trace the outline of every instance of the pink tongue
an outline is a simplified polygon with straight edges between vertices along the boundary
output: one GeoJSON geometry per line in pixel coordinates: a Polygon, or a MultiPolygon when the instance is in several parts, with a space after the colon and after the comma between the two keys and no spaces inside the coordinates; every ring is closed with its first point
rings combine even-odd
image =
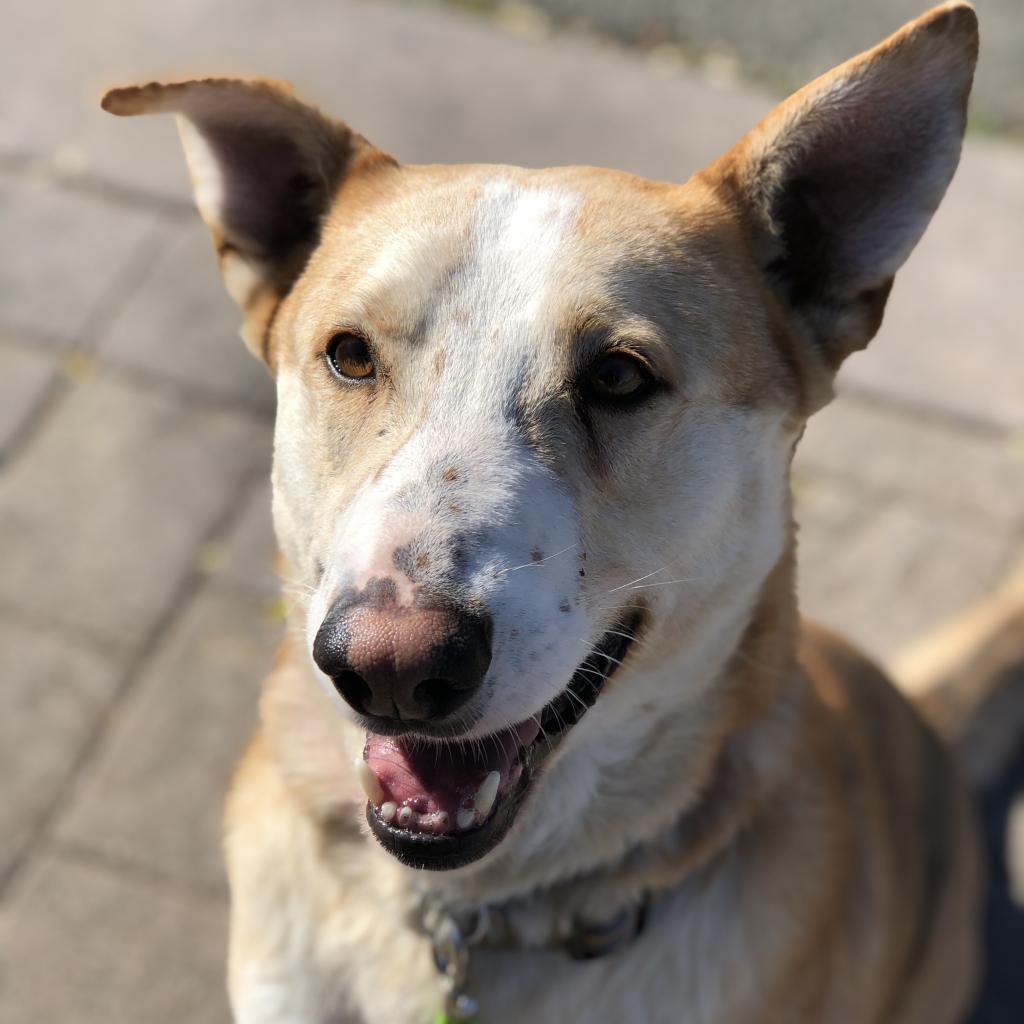
{"type": "Polygon", "coordinates": [[[499,772],[498,793],[504,793],[519,774],[518,751],[533,741],[539,733],[538,723],[532,719],[506,732],[467,742],[435,742],[405,737],[391,737],[368,734],[363,756],[383,787],[386,799],[395,802],[399,807],[409,806],[420,815],[440,811],[446,811],[454,822],[458,809],[471,805],[482,782],[492,772],[499,772]]]}

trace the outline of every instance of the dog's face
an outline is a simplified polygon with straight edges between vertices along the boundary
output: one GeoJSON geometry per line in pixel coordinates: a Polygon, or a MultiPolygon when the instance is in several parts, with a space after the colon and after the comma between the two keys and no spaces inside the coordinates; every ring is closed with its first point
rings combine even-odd
{"type": "Polygon", "coordinates": [[[222,81],[118,91],[106,101],[115,111],[180,110],[201,209],[215,234],[228,287],[247,313],[245,336],[278,377],[273,511],[314,674],[343,713],[368,731],[359,773],[369,797],[367,817],[377,838],[403,861],[427,867],[458,867],[494,849],[517,817],[531,817],[539,836],[607,787],[617,759],[638,755],[656,719],[698,700],[739,638],[763,581],[788,544],[788,463],[807,414],[826,400],[835,367],[876,331],[893,274],[920,235],[955,169],[973,58],[974,15],[963,5],[938,11],[794,97],[719,162],[682,186],[589,169],[530,171],[500,167],[401,167],[336,122],[329,122],[275,86],[222,81]],[[571,763],[574,792],[559,789],[558,761],[571,763]]]}
{"type": "Polygon", "coordinates": [[[645,631],[712,594],[744,561],[770,568],[785,538],[782,481],[796,426],[796,382],[765,327],[766,311],[737,233],[702,187],[656,186],[606,171],[473,169],[406,169],[383,175],[361,204],[336,204],[319,249],[278,318],[275,353],[279,386],[274,506],[288,563],[314,594],[306,614],[310,646],[338,596],[382,592],[399,607],[455,603],[489,620],[490,666],[476,691],[450,715],[420,720],[420,731],[485,737],[534,716],[557,696],[606,630],[642,618],[645,631]]]}
{"type": "MultiPolygon", "coordinates": [[[[762,577],[785,545],[785,469],[798,425],[796,383],[767,327],[761,284],[743,254],[742,239],[704,186],[657,186],[605,171],[471,169],[407,169],[382,174],[358,204],[340,196],[309,267],[276,319],[275,338],[279,396],[274,507],[288,564],[313,595],[305,610],[309,650],[317,654],[317,639],[340,631],[347,652],[317,657],[314,670],[345,713],[357,709],[371,732],[408,732],[488,745],[511,729],[521,741],[545,714],[543,737],[564,731],[641,630],[649,645],[717,599],[724,586],[762,577]],[[341,679],[352,671],[373,686],[371,654],[352,654],[368,629],[415,630],[428,614],[435,647],[439,609],[459,609],[485,621],[489,661],[448,714],[371,714],[341,679]]],[[[458,773],[447,801],[436,778],[421,818],[448,814],[447,838],[471,799],[469,788],[497,770],[500,797],[517,795],[517,769],[503,749],[458,773]]],[[[370,743],[367,757],[393,799],[407,780],[390,781],[394,746],[370,743]]],[[[612,732],[645,700],[638,687],[629,700],[599,705],[612,732]]],[[[424,680],[441,670],[415,666],[424,680]]]]}

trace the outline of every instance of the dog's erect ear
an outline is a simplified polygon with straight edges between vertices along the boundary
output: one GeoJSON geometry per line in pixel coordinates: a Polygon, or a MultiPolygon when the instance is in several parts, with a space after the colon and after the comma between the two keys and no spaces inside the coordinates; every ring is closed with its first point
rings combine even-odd
{"type": "Polygon", "coordinates": [[[267,358],[266,339],[275,308],[289,290],[318,242],[321,222],[341,181],[357,170],[393,161],[343,124],[330,119],[294,97],[288,84],[259,80],[209,79],[167,84],[158,83],[110,90],[101,101],[104,109],[120,116],[165,112],[176,113],[200,213],[212,233],[226,287],[244,312],[243,337],[256,354],[267,358]]]}
{"type": "Polygon", "coordinates": [[[978,44],[976,15],[966,3],[953,3],[931,10],[873,49],[829,72],[786,100],[730,151],[699,175],[738,209],[756,259],[829,370],[834,371],[849,353],[865,346],[878,329],[893,277],[921,236],[945,192],[958,162],[978,44]]]}

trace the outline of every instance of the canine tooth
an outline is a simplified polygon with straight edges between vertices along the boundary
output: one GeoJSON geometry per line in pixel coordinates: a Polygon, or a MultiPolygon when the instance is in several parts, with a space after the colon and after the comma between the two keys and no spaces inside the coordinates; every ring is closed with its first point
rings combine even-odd
{"type": "Polygon", "coordinates": [[[500,773],[496,771],[491,771],[481,784],[474,798],[474,806],[477,812],[483,817],[487,816],[494,804],[500,780],[500,773]]]}
{"type": "Polygon", "coordinates": [[[448,812],[444,811],[437,812],[436,821],[437,826],[440,830],[445,831],[449,828],[450,820],[448,812]]]}
{"type": "Polygon", "coordinates": [[[397,804],[392,801],[387,801],[380,805],[380,816],[385,823],[390,823],[395,817],[397,813],[397,804]]]}
{"type": "Polygon", "coordinates": [[[471,808],[462,808],[457,813],[456,820],[457,826],[461,831],[469,828],[473,825],[475,818],[475,810],[471,808]]]}
{"type": "Polygon", "coordinates": [[[411,807],[404,806],[397,811],[397,822],[400,827],[407,827],[410,823],[414,813],[411,807]]]}
{"type": "Polygon", "coordinates": [[[369,801],[376,806],[380,805],[384,799],[385,794],[378,778],[366,761],[360,757],[355,759],[354,765],[361,785],[369,801]]]}

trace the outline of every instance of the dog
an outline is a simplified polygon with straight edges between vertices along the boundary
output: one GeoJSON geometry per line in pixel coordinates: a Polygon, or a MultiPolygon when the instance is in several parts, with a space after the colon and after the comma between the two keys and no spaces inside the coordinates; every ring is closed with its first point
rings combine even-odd
{"type": "Polygon", "coordinates": [[[239,1024],[422,1024],[426,1021],[939,1024],[963,1020],[978,987],[982,879],[975,816],[955,758],[881,672],[841,640],[798,618],[789,465],[808,417],[830,400],[836,369],[876,334],[895,274],[923,233],[957,167],[979,38],[973,8],[953,1],[796,92],[722,157],[681,185],[583,167],[405,166],[273,81],[212,79],[112,89],[102,105],[114,114],[177,113],[199,211],[212,232],[225,285],[243,312],[243,339],[277,379],[272,506],[284,577],[297,593],[287,638],[261,696],[261,726],[238,767],[228,799],[224,832],[232,898],[229,991],[239,1024]]]}

